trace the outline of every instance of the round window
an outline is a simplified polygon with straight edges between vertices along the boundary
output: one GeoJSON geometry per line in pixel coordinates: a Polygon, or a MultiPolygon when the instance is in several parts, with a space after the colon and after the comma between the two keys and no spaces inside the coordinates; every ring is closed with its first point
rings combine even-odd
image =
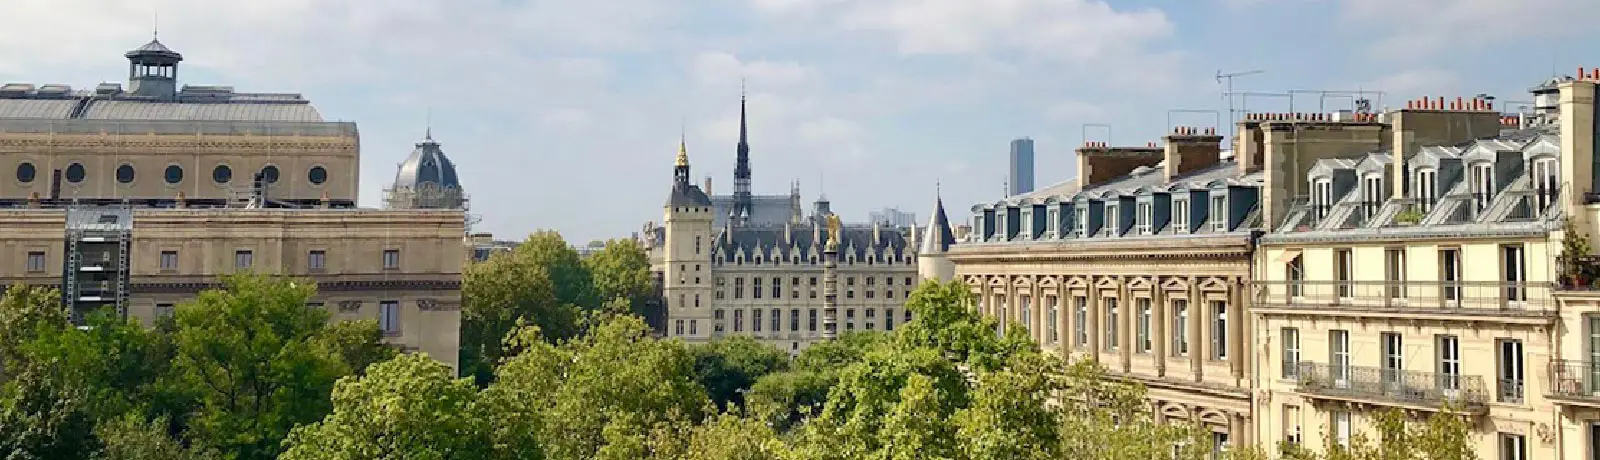
{"type": "Polygon", "coordinates": [[[232,178],[232,172],[230,167],[226,165],[217,165],[213,171],[213,179],[216,183],[223,184],[230,182],[232,178]]]}
{"type": "Polygon", "coordinates": [[[178,165],[169,165],[164,172],[164,179],[169,184],[177,184],[182,181],[184,174],[182,167],[178,165]]]}
{"type": "Polygon", "coordinates": [[[313,166],[308,173],[308,179],[312,184],[321,185],[327,181],[327,172],[325,168],[321,166],[313,166]]]}
{"type": "Polygon", "coordinates": [[[16,172],[17,181],[24,183],[31,183],[36,177],[36,168],[31,162],[23,162],[18,165],[16,172]]]}
{"type": "Polygon", "coordinates": [[[124,184],[131,183],[135,177],[135,171],[132,165],[127,164],[123,164],[116,169],[115,174],[117,181],[124,184]]]}
{"type": "Polygon", "coordinates": [[[262,180],[268,183],[276,183],[279,178],[279,169],[275,166],[269,165],[264,167],[261,171],[262,180]]]}
{"type": "Polygon", "coordinates": [[[71,183],[81,183],[85,178],[86,174],[85,167],[80,163],[72,163],[65,169],[65,179],[71,183]]]}

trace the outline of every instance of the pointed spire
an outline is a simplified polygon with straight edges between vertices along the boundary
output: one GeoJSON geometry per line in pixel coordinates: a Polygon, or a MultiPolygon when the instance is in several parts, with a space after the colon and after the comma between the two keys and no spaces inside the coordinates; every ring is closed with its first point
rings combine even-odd
{"type": "Polygon", "coordinates": [[[675,166],[681,167],[685,167],[689,166],[686,148],[686,140],[684,136],[680,134],[680,147],[678,151],[675,163],[675,166]]]}
{"type": "Polygon", "coordinates": [[[740,127],[739,144],[742,146],[747,145],[748,137],[746,111],[747,99],[744,80],[741,78],[740,122],[740,127]]]}
{"type": "Polygon", "coordinates": [[[946,252],[955,240],[949,221],[942,202],[942,194],[941,185],[936,181],[936,202],[933,214],[926,228],[919,254],[938,254],[946,252]]]}

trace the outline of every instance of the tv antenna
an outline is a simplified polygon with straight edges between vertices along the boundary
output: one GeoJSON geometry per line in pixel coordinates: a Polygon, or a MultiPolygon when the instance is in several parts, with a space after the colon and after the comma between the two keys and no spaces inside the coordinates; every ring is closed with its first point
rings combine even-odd
{"type": "Polygon", "coordinates": [[[1224,95],[1228,100],[1228,117],[1231,124],[1237,120],[1232,97],[1234,90],[1233,82],[1234,78],[1264,73],[1264,70],[1254,70],[1226,73],[1219,69],[1216,74],[1215,78],[1219,85],[1225,85],[1225,90],[1224,95]]]}

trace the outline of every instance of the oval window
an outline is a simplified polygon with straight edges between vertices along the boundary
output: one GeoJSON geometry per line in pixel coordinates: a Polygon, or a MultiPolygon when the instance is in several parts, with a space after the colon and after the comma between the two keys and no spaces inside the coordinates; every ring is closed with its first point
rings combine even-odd
{"type": "Polygon", "coordinates": [[[215,183],[224,184],[230,182],[232,177],[231,167],[225,165],[217,165],[213,171],[213,179],[215,183]]]}
{"type": "Polygon", "coordinates": [[[36,177],[36,168],[31,162],[23,162],[18,165],[16,172],[17,181],[24,183],[31,183],[36,177]]]}
{"type": "Polygon", "coordinates": [[[165,181],[169,184],[177,184],[182,181],[184,173],[182,167],[178,165],[169,165],[164,172],[165,181]]]}
{"type": "Polygon", "coordinates": [[[134,167],[128,164],[123,164],[118,167],[115,172],[115,176],[118,182],[124,184],[131,183],[135,177],[135,172],[134,167]]]}
{"type": "Polygon", "coordinates": [[[323,166],[313,166],[308,173],[308,179],[313,184],[320,185],[326,182],[327,178],[327,172],[323,166]]]}
{"type": "Polygon", "coordinates": [[[85,167],[80,163],[72,163],[65,169],[65,179],[71,183],[80,183],[85,179],[86,173],[85,167]]]}
{"type": "Polygon", "coordinates": [[[279,171],[276,166],[268,165],[261,170],[262,180],[268,183],[276,183],[279,178],[279,171]]]}

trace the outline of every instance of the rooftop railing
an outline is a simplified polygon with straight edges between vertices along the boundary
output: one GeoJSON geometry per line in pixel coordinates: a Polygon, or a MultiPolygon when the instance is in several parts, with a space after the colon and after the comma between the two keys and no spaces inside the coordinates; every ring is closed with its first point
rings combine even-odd
{"type": "Polygon", "coordinates": [[[1554,287],[1549,283],[1518,282],[1411,281],[1256,281],[1259,306],[1287,308],[1370,310],[1414,310],[1431,313],[1439,312],[1473,314],[1549,315],[1555,313],[1556,305],[1550,294],[1554,287]]]}
{"type": "Polygon", "coordinates": [[[1372,401],[1387,401],[1416,406],[1439,407],[1447,405],[1466,408],[1484,407],[1488,402],[1489,396],[1482,377],[1426,372],[1421,372],[1361,366],[1345,366],[1301,361],[1297,378],[1297,392],[1372,401]]]}

